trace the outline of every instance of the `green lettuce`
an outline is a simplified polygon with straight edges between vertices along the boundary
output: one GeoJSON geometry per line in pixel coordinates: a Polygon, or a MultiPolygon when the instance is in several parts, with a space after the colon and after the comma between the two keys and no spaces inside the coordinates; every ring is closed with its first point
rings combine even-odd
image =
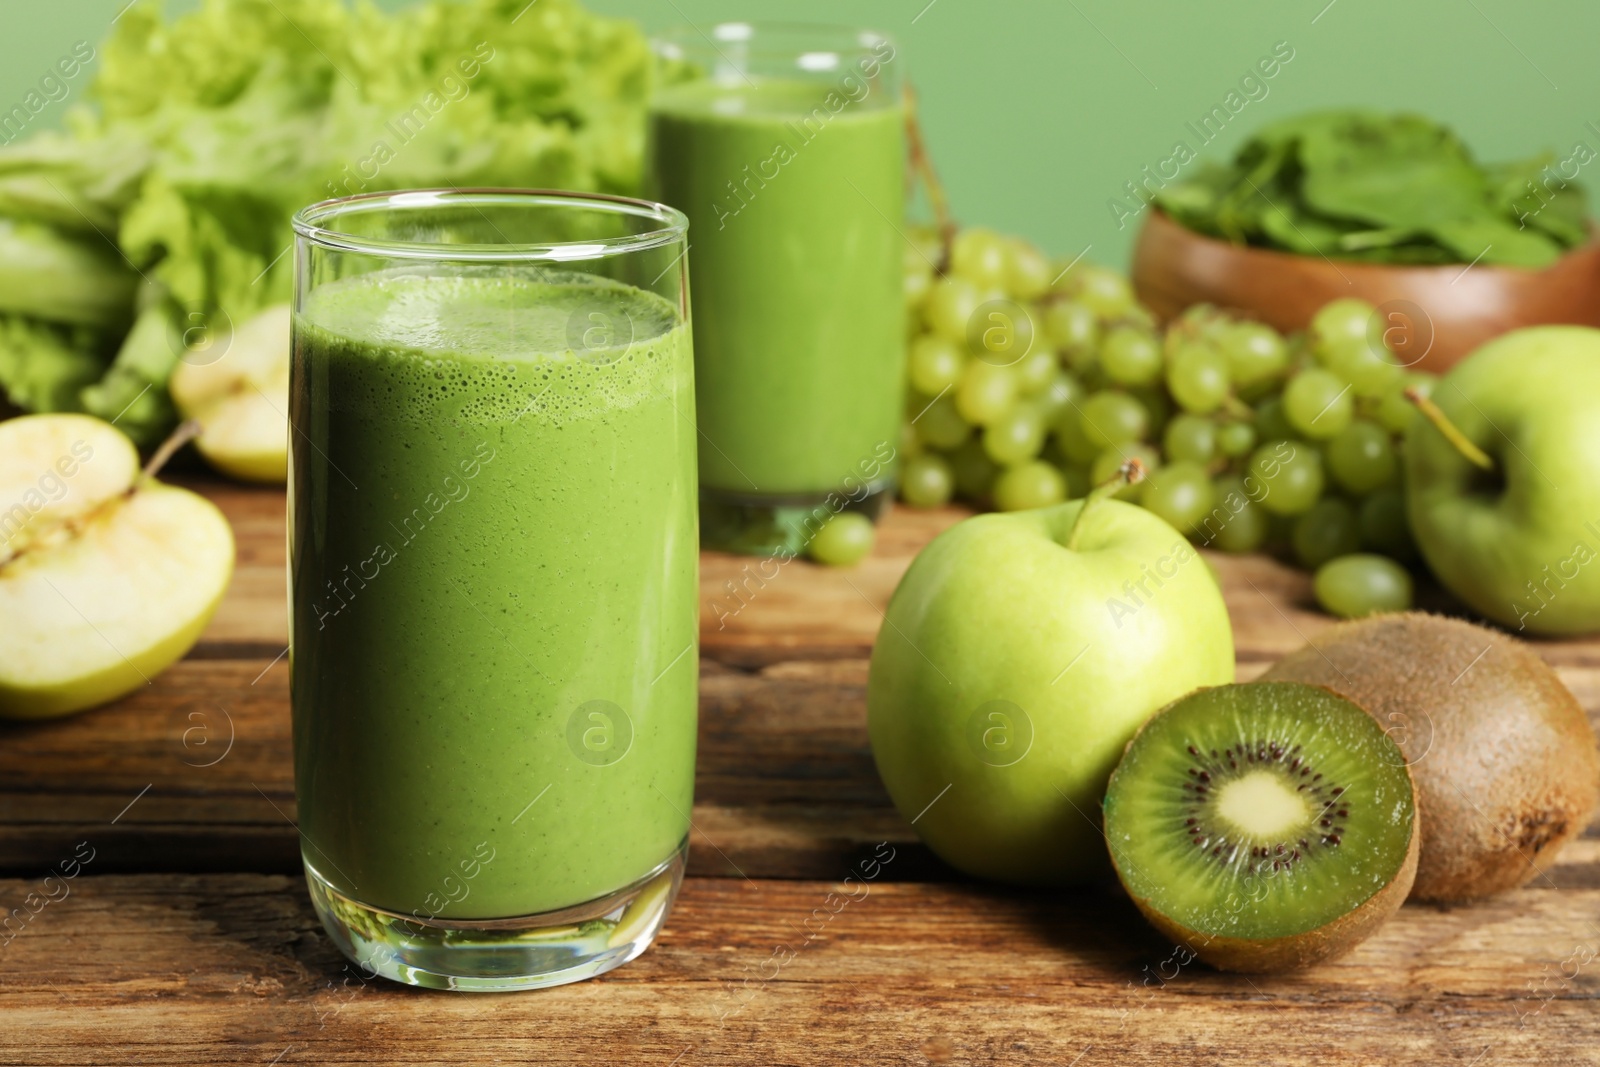
{"type": "Polygon", "coordinates": [[[0,314],[0,381],[5,384],[6,399],[19,408],[40,412],[74,411],[82,408],[80,392],[101,378],[108,364],[103,338],[81,327],[64,327],[9,314],[0,314]]]}
{"type": "Polygon", "coordinates": [[[193,12],[168,20],[159,0],[141,0],[120,17],[100,53],[89,105],[70,115],[67,129],[0,148],[0,288],[43,263],[49,266],[13,301],[0,294],[7,346],[0,355],[0,384],[20,407],[60,404],[76,390],[76,406],[117,422],[142,444],[157,441],[174,421],[165,383],[187,339],[224,329],[289,296],[292,273],[290,216],[302,206],[329,197],[404,188],[481,185],[637,192],[651,64],[646,41],[632,23],[595,17],[573,0],[433,0],[394,14],[347,0],[205,0],[193,12]]]}

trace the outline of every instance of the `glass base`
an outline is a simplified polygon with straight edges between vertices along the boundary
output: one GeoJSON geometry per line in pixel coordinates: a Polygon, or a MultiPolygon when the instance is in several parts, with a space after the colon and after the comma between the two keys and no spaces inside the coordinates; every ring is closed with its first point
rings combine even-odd
{"type": "Polygon", "coordinates": [[[327,933],[345,956],[364,970],[404,984],[437,989],[498,992],[544,988],[594,977],[635,959],[652,944],[663,924],[682,881],[687,855],[687,839],[668,861],[631,885],[587,903],[537,915],[491,920],[418,919],[372,907],[341,894],[306,860],[305,871],[313,905],[327,933]]]}
{"type": "Polygon", "coordinates": [[[842,511],[862,513],[876,524],[891,503],[895,486],[892,479],[883,479],[858,488],[854,500],[841,491],[825,491],[807,494],[761,495],[725,491],[702,486],[700,493],[700,536],[702,549],[757,556],[772,556],[782,551],[801,556],[823,522],[842,511]]]}

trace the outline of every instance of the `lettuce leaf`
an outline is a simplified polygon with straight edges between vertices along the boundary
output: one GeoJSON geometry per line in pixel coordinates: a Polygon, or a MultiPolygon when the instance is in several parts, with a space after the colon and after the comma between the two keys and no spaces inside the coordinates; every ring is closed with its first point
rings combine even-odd
{"type": "MultiPolygon", "coordinates": [[[[66,290],[55,305],[72,310],[91,291],[105,299],[97,324],[120,323],[110,335],[117,352],[98,384],[79,390],[80,406],[109,417],[125,406],[118,424],[143,444],[158,440],[174,419],[164,388],[186,335],[228,327],[291,295],[290,216],[303,205],[330,197],[412,187],[487,185],[637,192],[652,66],[646,40],[632,23],[593,16],[573,0],[432,0],[390,15],[365,0],[203,0],[196,10],[168,20],[160,0],[137,0],[103,42],[89,106],[70,115],[68,134],[45,134],[0,149],[0,215],[54,230],[80,248],[114,244],[125,262],[111,264],[98,286],[66,290]]],[[[69,346],[36,343],[14,347],[12,361],[57,361],[59,372],[35,375],[55,386],[22,389],[18,395],[61,397],[65,382],[80,380],[93,361],[69,346]]],[[[0,240],[0,278],[13,259],[0,240]]],[[[33,379],[0,370],[0,383],[33,379]]]]}
{"type": "Polygon", "coordinates": [[[44,412],[81,410],[80,391],[101,377],[108,363],[102,338],[88,330],[49,324],[10,314],[0,314],[0,387],[11,404],[26,410],[44,412]]]}

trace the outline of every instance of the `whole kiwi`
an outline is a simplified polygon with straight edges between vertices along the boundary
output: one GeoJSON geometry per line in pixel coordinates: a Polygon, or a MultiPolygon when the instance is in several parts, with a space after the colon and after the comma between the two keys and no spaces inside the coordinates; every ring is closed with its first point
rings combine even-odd
{"type": "Polygon", "coordinates": [[[1460,620],[1414,612],[1374,616],[1337,625],[1269,669],[1262,678],[1323,684],[1359,703],[1378,719],[1406,756],[1418,788],[1422,842],[1412,899],[1453,902],[1475,899],[1520,886],[1551,865],[1561,846],[1584,829],[1600,797],[1600,756],[1586,712],[1536,652],[1508,635],[1460,620]]]}

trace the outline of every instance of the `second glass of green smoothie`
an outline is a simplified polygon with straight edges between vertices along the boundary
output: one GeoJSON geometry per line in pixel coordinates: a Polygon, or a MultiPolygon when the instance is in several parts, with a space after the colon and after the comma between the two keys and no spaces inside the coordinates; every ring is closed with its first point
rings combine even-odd
{"type": "Polygon", "coordinates": [[[442,190],[367,195],[315,205],[296,216],[296,288],[290,410],[291,695],[299,824],[310,897],[327,931],[345,954],[368,971],[410,984],[466,990],[524,989],[573,981],[619,966],[646,950],[660,928],[682,876],[694,781],[698,668],[695,426],[683,215],[657,203],[566,193],[442,190]]]}
{"type": "Polygon", "coordinates": [[[903,298],[904,120],[897,50],[883,34],[841,28],[728,23],[703,31],[684,27],[657,40],[661,82],[651,107],[647,176],[653,196],[684,211],[693,222],[691,274],[696,306],[696,380],[701,436],[702,537],[707,546],[759,554],[802,551],[823,521],[847,507],[874,515],[890,496],[903,404],[905,310],[903,298]]]}

